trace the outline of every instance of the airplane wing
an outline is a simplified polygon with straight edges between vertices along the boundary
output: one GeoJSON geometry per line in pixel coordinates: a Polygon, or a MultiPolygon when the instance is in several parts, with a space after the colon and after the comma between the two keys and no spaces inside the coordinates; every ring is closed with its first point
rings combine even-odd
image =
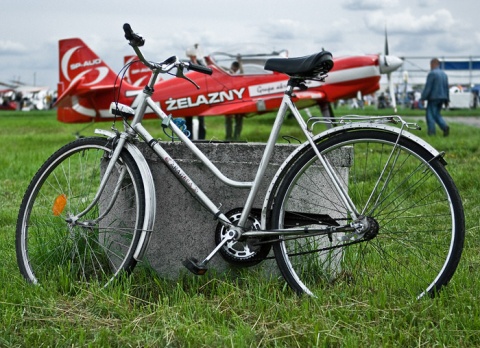
{"type": "Polygon", "coordinates": [[[254,98],[243,101],[242,100],[235,102],[218,104],[208,108],[198,116],[211,116],[222,115],[241,114],[260,113],[265,112],[272,109],[278,108],[281,102],[283,95],[279,94],[275,95],[267,96],[260,98],[254,98]]]}
{"type": "MultiPolygon", "coordinates": [[[[214,116],[218,115],[241,114],[258,113],[265,112],[268,110],[272,110],[279,107],[284,94],[277,94],[251,99],[247,101],[242,101],[231,103],[224,103],[210,107],[197,116],[214,116]]],[[[299,91],[295,92],[294,102],[300,102],[301,107],[305,107],[325,98],[325,93],[318,91],[310,91],[299,91]],[[306,101],[310,103],[304,105],[303,101],[306,101]]]]}
{"type": "Polygon", "coordinates": [[[296,98],[293,100],[294,102],[298,100],[310,99],[319,100],[324,99],[326,96],[324,92],[318,91],[310,91],[306,90],[308,91],[299,91],[294,93],[296,98]]]}
{"type": "Polygon", "coordinates": [[[102,92],[109,92],[113,94],[113,85],[101,85],[89,86],[85,85],[81,79],[69,85],[67,89],[59,96],[55,104],[55,107],[72,107],[72,97],[85,97],[102,92]]]}
{"type": "Polygon", "coordinates": [[[246,114],[250,113],[259,112],[259,108],[256,103],[251,101],[247,102],[227,103],[210,107],[203,112],[197,116],[214,116],[221,115],[242,114],[246,114]]]}

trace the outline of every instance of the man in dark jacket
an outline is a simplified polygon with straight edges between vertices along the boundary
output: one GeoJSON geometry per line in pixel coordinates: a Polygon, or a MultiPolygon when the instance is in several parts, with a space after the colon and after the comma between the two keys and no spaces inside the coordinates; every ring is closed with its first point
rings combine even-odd
{"type": "Polygon", "coordinates": [[[449,136],[449,127],[442,117],[440,113],[443,105],[448,106],[449,102],[449,93],[448,78],[445,72],[440,69],[440,61],[435,57],[430,63],[431,70],[427,77],[426,84],[421,96],[421,100],[425,100],[428,102],[426,110],[426,118],[428,135],[435,135],[436,127],[436,123],[442,129],[444,136],[449,136]]]}

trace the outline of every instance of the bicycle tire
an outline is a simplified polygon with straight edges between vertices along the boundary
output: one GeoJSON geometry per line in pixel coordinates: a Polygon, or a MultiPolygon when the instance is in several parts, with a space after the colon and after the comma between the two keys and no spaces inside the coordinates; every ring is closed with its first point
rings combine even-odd
{"type": "MultiPolygon", "coordinates": [[[[463,248],[465,229],[464,212],[460,196],[451,177],[439,157],[435,157],[424,148],[410,139],[379,130],[360,130],[341,133],[325,140],[319,139],[316,145],[320,152],[329,158],[353,202],[362,215],[371,218],[371,228],[364,236],[357,240],[345,233],[290,239],[284,237],[274,245],[275,258],[282,275],[295,293],[313,295],[326,283],[342,282],[356,291],[378,292],[386,291],[388,295],[406,293],[420,298],[426,295],[433,295],[451,280],[458,265],[463,248]],[[348,158],[352,161],[348,170],[338,162],[339,158],[348,158]],[[390,162],[386,162],[391,152],[390,162]]],[[[286,170],[274,200],[271,223],[273,228],[287,228],[296,224],[306,227],[313,226],[342,225],[352,221],[330,183],[312,148],[308,146],[286,170]],[[309,217],[311,213],[316,213],[314,221],[309,217]]]]}
{"type": "Polygon", "coordinates": [[[104,138],[92,137],[78,139],[66,145],[53,154],[41,167],[32,180],[23,198],[19,212],[16,229],[16,248],[17,260],[21,273],[27,281],[36,284],[66,276],[73,282],[97,283],[105,286],[119,275],[131,272],[137,263],[133,256],[141,233],[145,210],[145,195],[140,172],[133,158],[126,150],[122,151],[106,186],[97,203],[80,219],[84,225],[70,221],[72,217],[85,210],[93,200],[112,150],[112,141],[104,138]],[[119,192],[112,206],[109,210],[109,198],[113,197],[115,182],[122,167],[126,169],[126,174],[121,183],[119,192]]]}

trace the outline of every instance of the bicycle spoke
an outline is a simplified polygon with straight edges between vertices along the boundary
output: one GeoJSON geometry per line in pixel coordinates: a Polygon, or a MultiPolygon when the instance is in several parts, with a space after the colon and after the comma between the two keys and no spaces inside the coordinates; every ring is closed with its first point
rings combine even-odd
{"type": "Polygon", "coordinates": [[[84,138],[67,145],[52,156],[42,167],[34,178],[23,200],[17,227],[17,252],[20,268],[24,277],[33,282],[43,281],[62,269],[62,274],[71,276],[72,280],[95,281],[107,284],[122,270],[129,272],[137,262],[132,258],[140,236],[145,204],[140,174],[132,158],[125,154],[121,154],[117,168],[124,168],[125,175],[117,180],[117,173],[113,173],[97,202],[91,203],[97,192],[102,176],[102,166],[107,166],[103,156],[110,151],[107,139],[95,138],[84,138]],[[58,197],[63,197],[60,208],[56,207],[58,197]],[[82,212],[83,216],[77,221],[76,215],[82,212]]]}
{"type": "MultiPolygon", "coordinates": [[[[432,294],[449,281],[458,263],[462,248],[464,232],[463,211],[458,193],[440,161],[431,159],[426,151],[414,143],[389,133],[378,131],[359,131],[340,135],[319,143],[319,150],[326,157],[334,151],[346,149],[351,152],[352,163],[348,171],[333,164],[336,174],[347,188],[351,199],[357,208],[368,223],[364,231],[344,234],[335,233],[328,239],[308,236],[284,237],[274,248],[277,262],[287,282],[296,292],[312,294],[319,285],[318,277],[330,282],[334,274],[341,279],[343,275],[359,286],[358,290],[365,286],[392,294],[400,291],[422,297],[426,292],[432,294]]],[[[289,169],[277,191],[272,220],[274,228],[288,227],[285,212],[292,211],[305,218],[302,227],[312,229],[319,226],[320,221],[307,220],[310,215],[332,217],[338,226],[344,226],[353,221],[335,192],[312,151],[305,151],[289,169]]]]}

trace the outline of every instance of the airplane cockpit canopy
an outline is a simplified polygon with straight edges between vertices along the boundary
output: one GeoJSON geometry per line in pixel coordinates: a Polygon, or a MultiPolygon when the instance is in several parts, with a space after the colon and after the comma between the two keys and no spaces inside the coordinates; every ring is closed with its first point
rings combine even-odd
{"type": "Polygon", "coordinates": [[[288,50],[283,50],[279,51],[275,51],[268,53],[242,53],[212,52],[206,59],[206,64],[212,64],[233,75],[246,75],[271,74],[274,72],[264,70],[264,66],[267,59],[282,57],[288,57],[288,50]],[[240,70],[236,72],[231,71],[232,63],[237,62],[240,64],[240,70]]]}

